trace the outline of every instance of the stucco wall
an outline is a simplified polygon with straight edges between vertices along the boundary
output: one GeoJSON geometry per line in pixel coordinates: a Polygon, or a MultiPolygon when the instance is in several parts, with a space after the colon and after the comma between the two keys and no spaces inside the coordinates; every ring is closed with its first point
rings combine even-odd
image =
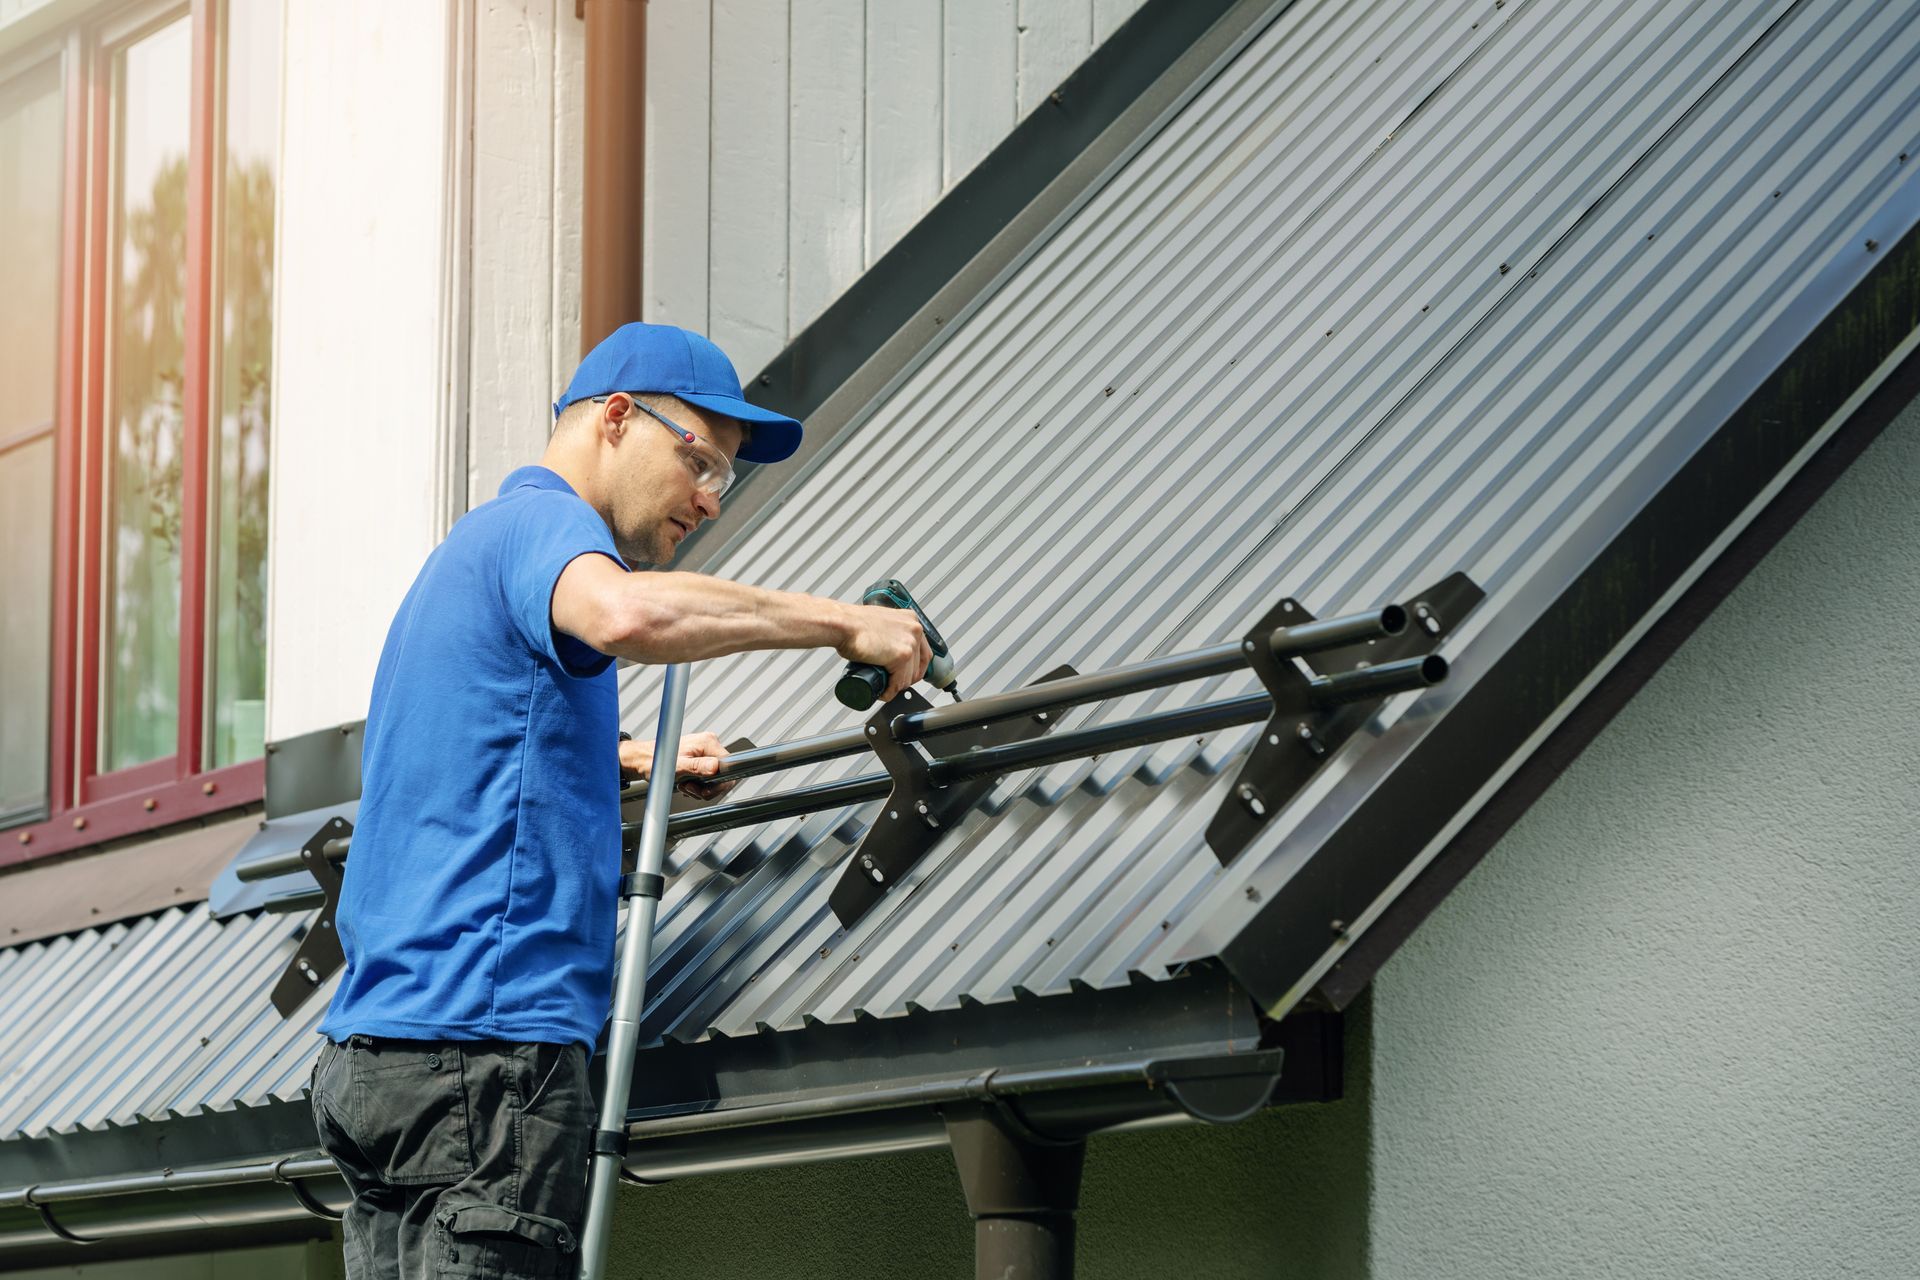
{"type": "Polygon", "coordinates": [[[1920,840],[1920,648],[1907,606],[1920,595],[1920,414],[1910,407],[1702,626],[1383,971],[1374,986],[1373,1274],[1381,1280],[1518,1277],[1912,1277],[1920,1273],[1920,840]]]}

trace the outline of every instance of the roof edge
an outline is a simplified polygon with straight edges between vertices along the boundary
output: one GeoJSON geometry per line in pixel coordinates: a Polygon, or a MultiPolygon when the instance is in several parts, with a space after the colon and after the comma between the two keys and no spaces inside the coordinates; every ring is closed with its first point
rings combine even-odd
{"type": "MultiPolygon", "coordinates": [[[[1915,174],[1890,197],[1862,230],[1871,267],[1837,256],[1777,324],[1798,325],[1826,298],[1839,298],[1476,683],[1224,947],[1219,958],[1271,1016],[1279,1016],[1317,988],[1333,1008],[1350,1001],[1504,830],[1546,786],[1533,774],[1406,907],[1370,947],[1354,945],[1387,917],[1397,899],[1444,851],[1434,847],[1463,811],[1477,812],[1574,709],[1721,554],[1723,544],[1748,528],[1881,386],[1906,370],[1920,330],[1920,176],[1915,174]]],[[[1827,458],[1828,483],[1865,445],[1857,441],[1827,458]]],[[[1649,648],[1640,684],[1667,655],[1649,648]]],[[[1464,838],[1465,819],[1443,849],[1464,838]]],[[[1838,252],[1860,254],[1859,240],[1838,252]]]]}

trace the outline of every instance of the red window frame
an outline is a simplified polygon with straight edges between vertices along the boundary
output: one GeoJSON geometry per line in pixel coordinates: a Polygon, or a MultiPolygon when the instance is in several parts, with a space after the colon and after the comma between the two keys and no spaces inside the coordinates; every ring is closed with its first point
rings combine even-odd
{"type": "Polygon", "coordinates": [[[67,33],[59,42],[66,110],[59,349],[56,394],[53,607],[48,817],[14,826],[0,844],[0,866],[21,863],[258,801],[264,796],[265,759],[204,770],[207,677],[208,486],[211,376],[214,161],[221,59],[221,0],[131,5],[67,33]],[[111,233],[112,61],[118,49],[183,13],[191,14],[191,98],[188,167],[183,408],[181,585],[178,732],[174,755],[108,773],[99,773],[104,506],[103,459],[108,265],[111,233]]]}

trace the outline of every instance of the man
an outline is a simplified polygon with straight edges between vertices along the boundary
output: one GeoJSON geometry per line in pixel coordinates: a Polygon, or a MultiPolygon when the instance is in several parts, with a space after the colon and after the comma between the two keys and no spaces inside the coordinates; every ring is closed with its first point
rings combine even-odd
{"type": "MultiPolygon", "coordinates": [[[[541,463],[511,473],[495,498],[466,514],[426,562],[391,624],[374,682],[363,751],[363,791],[336,921],[347,963],[321,1030],[327,1036],[311,1081],[316,1130],[355,1196],[342,1225],[350,1277],[570,1275],[582,1220],[593,1111],[586,1066],[610,1008],[620,851],[619,773],[651,773],[651,747],[619,743],[614,660],[685,662],[749,650],[818,647],[888,670],[890,698],[924,674],[932,653],[912,613],[764,589],[695,574],[629,572],[628,564],[666,564],[687,534],[717,514],[736,459],[776,463],[798,448],[801,424],[745,402],[732,363],[705,337],[667,326],[627,324],[587,355],[555,409],[557,423],[541,463]]],[[[675,785],[716,795],[723,748],[712,733],[681,740],[675,785]]]]}

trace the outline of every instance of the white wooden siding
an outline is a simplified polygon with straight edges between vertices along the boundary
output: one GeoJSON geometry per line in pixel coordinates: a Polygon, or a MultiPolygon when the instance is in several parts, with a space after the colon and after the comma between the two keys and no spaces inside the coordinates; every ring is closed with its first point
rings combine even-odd
{"type": "Polygon", "coordinates": [[[550,432],[552,401],[578,363],[585,35],[571,0],[487,0],[475,12],[468,433],[467,506],[492,498],[505,474],[540,457],[550,432]]]}
{"type": "Polygon", "coordinates": [[[441,425],[447,376],[440,354],[453,305],[443,270],[449,230],[447,173],[455,14],[445,0],[396,5],[384,0],[336,0],[328,5],[289,4],[286,9],[270,492],[267,738],[275,740],[364,716],[386,627],[424,559],[445,533],[442,510],[452,444],[441,425]]]}
{"type": "Polygon", "coordinates": [[[647,171],[643,319],[685,325],[711,334],[749,379],[959,181],[1141,4],[1142,0],[652,0],[649,5],[647,171]]]}

